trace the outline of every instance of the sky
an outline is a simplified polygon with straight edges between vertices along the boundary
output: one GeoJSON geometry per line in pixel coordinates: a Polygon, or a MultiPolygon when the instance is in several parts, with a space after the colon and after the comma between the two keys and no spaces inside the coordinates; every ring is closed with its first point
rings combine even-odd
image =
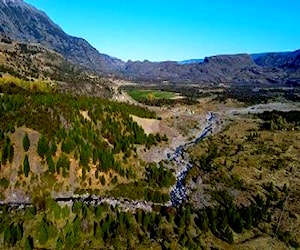
{"type": "Polygon", "coordinates": [[[172,60],[179,61],[188,59],[203,58],[207,56],[222,54],[273,52],[278,51],[289,51],[300,49],[300,0],[294,0],[152,0],[29,0],[24,0],[28,3],[43,11],[66,32],[71,35],[84,38],[93,46],[102,53],[119,58],[125,61],[130,60],[141,60],[159,61],[172,60]]]}

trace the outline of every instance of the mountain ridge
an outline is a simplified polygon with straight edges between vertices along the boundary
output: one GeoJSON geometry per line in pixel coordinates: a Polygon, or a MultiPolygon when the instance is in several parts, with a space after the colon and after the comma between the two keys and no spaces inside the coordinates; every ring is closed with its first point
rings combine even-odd
{"type": "Polygon", "coordinates": [[[121,60],[110,57],[105,54],[101,54],[84,39],[71,36],[67,34],[47,16],[45,12],[39,10],[23,1],[17,3],[11,0],[8,3],[3,0],[0,3],[0,33],[7,35],[14,40],[31,43],[39,43],[63,55],[68,59],[82,67],[91,69],[99,72],[108,73],[106,74],[113,72],[120,67],[123,63],[121,60]]]}
{"type": "Polygon", "coordinates": [[[255,56],[247,54],[227,55],[221,55],[206,57],[203,61],[188,61],[188,63],[182,63],[174,61],[157,62],[143,61],[129,61],[125,62],[117,58],[101,53],[91,45],[84,39],[68,35],[43,12],[21,0],[0,0],[0,32],[14,40],[22,42],[40,44],[59,53],[76,65],[82,68],[91,70],[105,76],[111,76],[123,79],[140,82],[165,83],[221,84],[285,84],[291,78],[300,81],[300,65],[298,56],[291,56],[279,53],[272,54],[268,53],[264,53],[260,56],[255,56]]]}

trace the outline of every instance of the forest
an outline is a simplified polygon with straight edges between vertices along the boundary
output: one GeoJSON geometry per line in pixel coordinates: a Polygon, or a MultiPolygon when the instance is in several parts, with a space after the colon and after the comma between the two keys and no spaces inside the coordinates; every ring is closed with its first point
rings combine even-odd
{"type": "MultiPolygon", "coordinates": [[[[36,178],[40,178],[37,169],[33,170],[32,165],[41,164],[40,171],[45,179],[43,183],[49,183],[51,189],[58,185],[54,179],[60,179],[66,186],[68,190],[72,185],[75,193],[82,194],[88,192],[99,193],[100,187],[119,188],[115,185],[120,181],[130,186],[133,180],[142,181],[155,175],[155,171],[146,175],[146,166],[138,159],[136,151],[138,147],[142,147],[145,151],[160,143],[166,143],[168,139],[165,135],[155,134],[146,135],[141,127],[132,119],[131,115],[147,118],[156,118],[156,114],[145,108],[92,97],[81,97],[53,92],[45,92],[26,90],[16,85],[2,86],[2,93],[0,97],[0,169],[5,170],[14,163],[14,156],[21,154],[20,168],[15,170],[18,174],[17,186],[21,185],[30,192],[35,192],[30,182],[36,178]],[[22,150],[16,146],[20,142],[10,140],[16,132],[25,131],[21,139],[22,150]],[[36,145],[32,145],[28,135],[29,131],[33,135],[37,132],[38,139],[36,145]],[[75,185],[70,179],[75,173],[79,183],[75,185]],[[39,157],[40,163],[35,160],[34,155],[39,157]],[[29,180],[26,185],[22,176],[29,180]],[[73,161],[76,165],[75,169],[73,161]]],[[[156,199],[155,194],[160,195],[159,186],[153,188],[149,199],[156,199]]],[[[5,175],[3,180],[8,180],[9,176],[5,175]]],[[[163,201],[169,198],[165,195],[163,201]]],[[[173,173],[169,173],[173,177],[173,173]]]]}
{"type": "Polygon", "coordinates": [[[280,241],[287,247],[299,249],[299,241],[290,226],[278,226],[278,219],[281,211],[287,211],[289,221],[296,221],[292,218],[294,202],[291,206],[286,202],[289,197],[298,197],[290,183],[297,183],[296,177],[299,119],[299,111],[286,112],[270,111],[233,121],[220,133],[200,142],[187,152],[194,167],[187,175],[185,182],[190,191],[188,198],[184,203],[175,207],[167,203],[170,201],[169,190],[176,182],[174,172],[166,167],[166,162],[154,163],[145,163],[138,158],[137,153],[139,149],[145,152],[154,146],[168,143],[167,135],[155,134],[145,134],[144,130],[132,119],[131,115],[146,118],[156,119],[156,114],[144,107],[114,102],[98,98],[57,93],[53,91],[28,90],[16,85],[1,85],[0,104],[0,201],[4,200],[9,191],[20,188],[30,194],[31,200],[21,206],[12,203],[0,205],[0,240],[3,247],[10,249],[105,249],[109,248],[122,249],[204,249],[216,242],[220,248],[229,248],[253,238],[267,235],[280,241]],[[124,200],[151,204],[151,209],[136,208],[130,211],[116,205],[98,204],[88,199],[91,195],[110,197],[124,200]],[[53,197],[58,191],[74,194],[76,198],[72,202],[53,197]],[[291,182],[277,182],[266,177],[271,173],[280,176],[284,174],[291,182]],[[15,181],[11,176],[10,168],[15,171],[15,181]],[[84,196],[88,197],[84,202],[79,199],[84,196]],[[16,135],[22,135],[16,142],[16,135]],[[15,158],[19,158],[18,165],[15,158]]]}

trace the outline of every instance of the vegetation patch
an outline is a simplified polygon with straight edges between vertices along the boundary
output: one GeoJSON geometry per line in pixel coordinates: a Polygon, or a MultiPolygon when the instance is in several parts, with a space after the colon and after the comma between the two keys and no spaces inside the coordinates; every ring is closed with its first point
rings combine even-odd
{"type": "Polygon", "coordinates": [[[175,177],[171,170],[165,168],[161,163],[158,167],[155,163],[151,163],[146,167],[145,179],[143,180],[132,182],[125,184],[120,184],[109,193],[110,196],[127,198],[133,200],[142,200],[151,201],[155,203],[165,203],[170,200],[169,193],[169,188],[176,183],[175,177]]]}
{"type": "Polygon", "coordinates": [[[177,104],[191,105],[199,103],[194,99],[189,97],[181,96],[178,91],[178,93],[173,92],[169,91],[160,90],[152,89],[147,89],[129,88],[125,88],[125,91],[134,99],[139,102],[149,106],[173,106],[177,104]]]}
{"type": "Polygon", "coordinates": [[[0,93],[2,89],[2,91],[6,91],[10,89],[13,89],[17,87],[27,90],[34,91],[50,92],[56,89],[57,88],[57,84],[53,82],[39,81],[38,80],[32,81],[26,80],[11,76],[7,75],[0,78],[0,93]]]}
{"type": "Polygon", "coordinates": [[[298,88],[284,89],[286,88],[264,88],[244,87],[240,87],[236,86],[238,87],[226,88],[219,92],[215,93],[216,94],[214,99],[221,102],[225,102],[228,99],[233,99],[246,104],[247,105],[252,105],[264,103],[275,102],[280,102],[284,100],[287,101],[300,101],[300,89],[298,88]]]}
{"type": "Polygon", "coordinates": [[[0,125],[0,168],[7,165],[6,171],[0,173],[0,178],[8,178],[15,173],[19,178],[15,181],[26,191],[35,193],[39,191],[42,187],[49,190],[63,189],[68,191],[84,189],[99,190],[99,187],[104,187],[102,194],[108,188],[143,175],[143,171],[140,167],[141,163],[137,156],[136,150],[138,145],[147,149],[162,142],[162,135],[145,134],[144,130],[132,119],[132,115],[144,118],[155,119],[155,113],[142,107],[121,103],[117,103],[98,98],[86,97],[79,97],[53,92],[30,91],[20,87],[16,84],[10,84],[1,89],[2,93],[0,97],[0,114],[1,118],[0,125]],[[34,142],[29,139],[28,131],[35,131],[34,142]],[[87,114],[88,119],[82,116],[82,110],[87,114]],[[130,159],[130,164],[126,163],[126,159],[130,159]],[[20,138],[14,134],[18,131],[20,138]],[[52,181],[52,177],[56,179],[56,183],[52,181]],[[44,182],[35,180],[40,180],[44,177],[44,182]]]}
{"type": "MultiPolygon", "coordinates": [[[[265,120],[244,119],[238,118],[231,122],[226,129],[219,134],[201,142],[189,151],[194,168],[188,174],[186,184],[193,189],[190,199],[191,205],[203,215],[207,214],[209,227],[215,236],[230,242],[234,242],[234,236],[228,230],[228,226],[236,233],[242,233],[249,229],[254,234],[259,232],[274,237],[274,235],[289,246],[298,245],[295,239],[299,238],[300,233],[298,229],[300,224],[295,214],[299,215],[298,200],[291,198],[299,193],[299,174],[296,170],[299,166],[299,134],[296,130],[298,122],[298,112],[281,112],[273,111],[257,115],[265,120]],[[270,132],[270,127],[263,125],[270,122],[275,124],[274,120],[285,121],[273,126],[270,132]],[[283,217],[278,221],[279,216],[283,217]]],[[[206,218],[202,218],[200,222],[205,224],[206,218]]]]}
{"type": "Polygon", "coordinates": [[[175,97],[176,95],[176,93],[172,92],[157,90],[153,90],[137,89],[132,89],[127,92],[131,97],[137,101],[147,100],[162,99],[171,99],[175,97]]]}

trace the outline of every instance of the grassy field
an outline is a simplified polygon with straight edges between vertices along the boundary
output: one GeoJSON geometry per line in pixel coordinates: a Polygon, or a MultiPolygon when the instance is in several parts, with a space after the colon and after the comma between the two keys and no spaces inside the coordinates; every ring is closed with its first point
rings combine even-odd
{"type": "Polygon", "coordinates": [[[137,101],[148,99],[148,100],[161,99],[171,99],[175,97],[176,95],[176,93],[164,91],[156,90],[151,90],[135,89],[131,89],[133,90],[129,90],[128,93],[131,97],[137,101]]]}

